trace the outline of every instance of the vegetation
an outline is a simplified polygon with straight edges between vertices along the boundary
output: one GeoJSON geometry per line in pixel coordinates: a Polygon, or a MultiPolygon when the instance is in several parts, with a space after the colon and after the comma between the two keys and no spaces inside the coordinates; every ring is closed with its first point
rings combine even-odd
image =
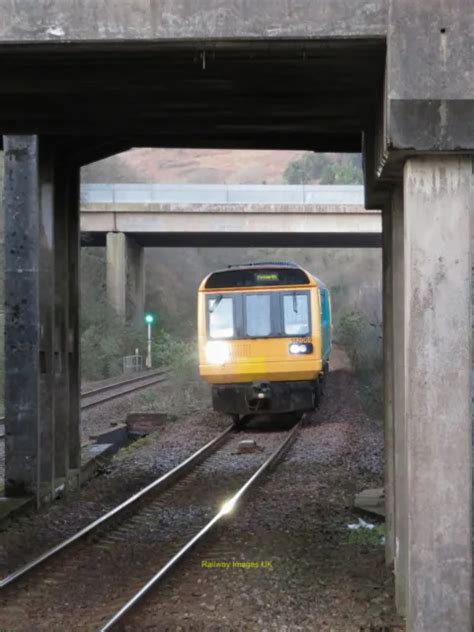
{"type": "Polygon", "coordinates": [[[198,361],[197,354],[197,343],[193,340],[191,341],[182,339],[174,336],[164,330],[158,330],[152,349],[153,364],[156,366],[167,366],[178,375],[182,375],[185,379],[191,377],[194,371],[198,361]]]}
{"type": "Polygon", "coordinates": [[[81,288],[82,292],[81,317],[81,370],[83,379],[89,381],[97,380],[114,376],[122,372],[123,356],[133,354],[137,347],[142,353],[145,348],[144,328],[125,325],[107,302],[105,277],[106,271],[104,249],[84,248],[82,252],[81,263],[81,288]]]}
{"type": "Polygon", "coordinates": [[[327,184],[361,184],[363,180],[361,164],[361,156],[358,154],[344,154],[338,155],[323,153],[306,152],[302,157],[290,162],[287,167],[283,175],[284,181],[288,184],[308,184],[312,183],[327,184]]]}
{"type": "Polygon", "coordinates": [[[155,366],[168,366],[172,374],[167,397],[162,397],[158,403],[160,411],[177,414],[181,414],[208,407],[210,403],[210,394],[208,386],[201,379],[198,373],[198,358],[197,343],[195,339],[187,340],[172,335],[166,331],[162,330],[157,332],[156,340],[153,345],[152,355],[155,366]]]}
{"type": "Polygon", "coordinates": [[[355,376],[359,383],[359,393],[367,407],[369,413],[381,417],[383,413],[383,362],[382,339],[382,324],[381,320],[374,318],[374,320],[369,319],[365,313],[355,310],[341,312],[335,321],[335,332],[337,340],[346,350],[350,358],[355,376]]]}
{"type": "Polygon", "coordinates": [[[378,548],[383,546],[385,542],[385,528],[383,524],[377,524],[372,528],[365,528],[363,527],[358,529],[350,530],[347,539],[348,543],[368,549],[378,548]]]}

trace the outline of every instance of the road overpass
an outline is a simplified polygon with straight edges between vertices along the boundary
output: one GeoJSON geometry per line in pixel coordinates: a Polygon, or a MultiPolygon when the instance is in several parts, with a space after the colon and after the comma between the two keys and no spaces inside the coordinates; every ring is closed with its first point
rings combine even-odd
{"type": "Polygon", "coordinates": [[[83,245],[105,245],[107,233],[124,233],[133,238],[140,246],[149,247],[167,246],[244,247],[280,247],[289,246],[312,247],[381,247],[381,212],[364,209],[364,187],[355,185],[338,186],[326,185],[301,186],[283,185],[174,185],[122,184],[89,184],[81,188],[81,229],[83,245]]]}
{"type": "Polygon", "coordinates": [[[380,212],[364,209],[364,187],[355,185],[338,186],[326,185],[297,186],[293,185],[219,185],[117,184],[85,184],[81,189],[81,243],[85,246],[107,246],[107,292],[110,304],[124,320],[141,322],[145,304],[145,272],[143,247],[381,247],[382,220],[380,212]]]}

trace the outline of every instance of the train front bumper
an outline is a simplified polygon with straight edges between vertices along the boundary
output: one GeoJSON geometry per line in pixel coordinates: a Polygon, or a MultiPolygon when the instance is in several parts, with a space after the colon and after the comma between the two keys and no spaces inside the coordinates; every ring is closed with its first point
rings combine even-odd
{"type": "Polygon", "coordinates": [[[212,386],[212,398],[214,410],[227,414],[235,414],[242,415],[256,413],[280,413],[301,412],[314,409],[315,403],[315,381],[281,381],[275,382],[259,381],[248,383],[221,384],[212,386]]]}

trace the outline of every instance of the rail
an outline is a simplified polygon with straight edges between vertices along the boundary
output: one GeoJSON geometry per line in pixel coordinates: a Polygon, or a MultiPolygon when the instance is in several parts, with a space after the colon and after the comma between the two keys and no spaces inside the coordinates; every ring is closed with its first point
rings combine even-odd
{"type": "MultiPolygon", "coordinates": [[[[90,408],[148,387],[166,380],[166,376],[169,370],[165,368],[153,371],[125,380],[109,384],[93,389],[81,392],[81,403],[80,408],[83,410],[90,408]],[[106,393],[110,394],[93,401],[83,401],[98,396],[106,393]],[[133,385],[130,389],[123,388],[128,385],[133,385]],[[109,392],[119,389],[115,394],[109,392]]],[[[4,428],[5,418],[3,415],[0,419],[0,439],[4,439],[4,428]]]]}
{"type": "Polygon", "coordinates": [[[26,564],[0,581],[0,590],[11,584],[59,553],[97,529],[101,525],[108,523],[126,510],[151,493],[159,491],[171,482],[186,473],[202,458],[209,455],[212,451],[216,449],[225,438],[233,429],[232,425],[199,449],[178,465],[133,495],[110,511],[62,542],[26,564]]]}
{"type": "Polygon", "coordinates": [[[238,502],[245,494],[257,481],[272,464],[278,459],[293,440],[300,426],[300,422],[292,428],[285,440],[280,445],[272,454],[256,471],[237,492],[225,503],[217,514],[190,540],[141,588],[134,595],[103,627],[101,627],[99,632],[107,632],[111,629],[133,609],[138,603],[167,573],[171,571],[186,554],[225,516],[232,512],[238,502]]]}

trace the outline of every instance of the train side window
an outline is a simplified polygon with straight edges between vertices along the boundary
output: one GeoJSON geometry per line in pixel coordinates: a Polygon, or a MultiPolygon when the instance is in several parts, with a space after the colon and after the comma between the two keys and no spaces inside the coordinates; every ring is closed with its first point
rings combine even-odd
{"type": "Polygon", "coordinates": [[[309,311],[308,294],[297,294],[296,292],[291,294],[284,294],[283,299],[284,331],[286,335],[307,335],[310,333],[309,328],[309,311]]]}
{"type": "Polygon", "coordinates": [[[271,335],[271,298],[269,294],[249,294],[245,296],[245,313],[246,335],[252,337],[265,337],[271,335]]]}
{"type": "Polygon", "coordinates": [[[328,291],[325,289],[320,289],[321,305],[321,325],[323,328],[329,326],[330,317],[329,310],[329,304],[328,291]]]}
{"type": "Polygon", "coordinates": [[[209,322],[209,334],[211,338],[232,338],[234,335],[234,319],[233,298],[220,296],[215,298],[210,298],[208,302],[209,322]]]}

